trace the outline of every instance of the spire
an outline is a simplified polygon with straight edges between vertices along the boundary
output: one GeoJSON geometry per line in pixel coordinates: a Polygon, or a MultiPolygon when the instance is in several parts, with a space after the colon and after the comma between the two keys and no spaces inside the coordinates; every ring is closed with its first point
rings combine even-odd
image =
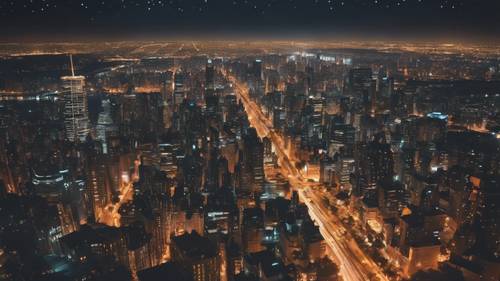
{"type": "Polygon", "coordinates": [[[73,63],[72,54],[69,54],[70,59],[71,73],[73,77],[75,76],[74,67],[73,63]]]}

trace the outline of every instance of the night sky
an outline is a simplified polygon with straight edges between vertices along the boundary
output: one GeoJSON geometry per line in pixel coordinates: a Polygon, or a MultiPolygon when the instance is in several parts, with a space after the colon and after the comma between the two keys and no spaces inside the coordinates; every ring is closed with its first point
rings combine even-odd
{"type": "Polygon", "coordinates": [[[248,32],[256,34],[297,35],[317,34],[368,35],[386,37],[425,37],[448,36],[454,38],[475,36],[489,38],[500,37],[500,0],[319,0],[132,0],[0,0],[0,39],[42,37],[47,39],[51,37],[74,38],[94,35],[124,37],[128,35],[146,34],[222,36],[224,34],[236,34],[248,32]]]}

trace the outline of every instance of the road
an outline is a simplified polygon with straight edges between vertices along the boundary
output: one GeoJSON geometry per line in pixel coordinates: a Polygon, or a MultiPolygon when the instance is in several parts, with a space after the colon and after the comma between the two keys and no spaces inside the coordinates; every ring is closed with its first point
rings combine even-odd
{"type": "Polygon", "coordinates": [[[272,122],[263,114],[259,106],[255,102],[250,99],[248,89],[244,84],[240,83],[232,76],[226,73],[226,76],[236,90],[237,95],[243,103],[251,124],[256,130],[260,138],[267,137],[272,141],[279,159],[279,164],[284,170],[284,174],[296,177],[302,181],[306,181],[295,165],[296,161],[291,160],[289,157],[290,154],[288,150],[285,146],[285,142],[280,134],[274,131],[272,122]]]}
{"type": "Polygon", "coordinates": [[[349,257],[348,262],[349,263],[348,268],[357,271],[364,279],[362,280],[368,280],[370,273],[379,278],[379,280],[387,280],[377,264],[363,252],[355,241],[351,236],[339,218],[331,213],[328,207],[322,198],[321,192],[315,191],[311,187],[307,187],[299,190],[299,197],[305,198],[305,201],[310,211],[311,216],[320,226],[324,232],[332,232],[325,236],[333,236],[341,244],[338,250],[342,251],[344,256],[349,257]]]}
{"type": "Polygon", "coordinates": [[[133,200],[133,190],[134,192],[133,183],[139,179],[138,168],[140,164],[139,160],[134,160],[134,170],[132,174],[131,180],[123,182],[122,183],[120,188],[119,201],[113,204],[109,204],[101,210],[98,217],[98,221],[105,224],[109,226],[120,227],[120,222],[121,216],[119,212],[120,207],[125,203],[133,200]]]}
{"type": "Polygon", "coordinates": [[[388,280],[377,265],[364,253],[360,249],[353,239],[345,235],[347,232],[338,218],[329,212],[328,207],[324,205],[320,191],[310,188],[316,183],[312,183],[305,179],[296,166],[297,161],[289,152],[286,148],[284,139],[281,135],[274,131],[272,123],[263,113],[258,105],[249,98],[249,91],[245,84],[239,82],[234,76],[225,71],[225,76],[232,84],[238,97],[243,103],[249,118],[251,125],[256,128],[257,132],[260,137],[268,137],[272,142],[279,160],[282,174],[288,176],[291,186],[299,192],[299,196],[307,206],[312,219],[319,225],[320,231],[331,250],[334,260],[340,263],[340,274],[345,281],[362,281],[369,280],[371,276],[376,276],[381,280],[388,280]]]}

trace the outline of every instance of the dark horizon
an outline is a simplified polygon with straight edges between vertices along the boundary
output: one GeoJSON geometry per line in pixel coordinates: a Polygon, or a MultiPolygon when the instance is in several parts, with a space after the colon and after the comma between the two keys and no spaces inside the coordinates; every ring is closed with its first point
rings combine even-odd
{"type": "Polygon", "coordinates": [[[383,38],[397,40],[432,40],[464,42],[495,42],[500,34],[500,18],[495,14],[500,8],[500,1],[486,0],[480,2],[469,0],[455,1],[403,0],[399,1],[379,0],[367,1],[363,0],[349,1],[298,1],[294,0],[256,1],[193,1],[82,1],[74,2],[51,0],[42,4],[23,1],[0,6],[1,15],[0,22],[4,27],[0,33],[0,41],[6,42],[19,41],[39,41],[62,40],[66,41],[138,38],[184,37],[221,38],[247,37],[282,38],[303,38],[307,39],[332,37],[343,38],[383,38]]]}
{"type": "Polygon", "coordinates": [[[0,44],[20,43],[25,44],[50,43],[87,43],[110,42],[156,41],[160,42],[177,41],[213,42],[222,41],[235,42],[258,41],[284,41],[337,43],[346,42],[381,42],[422,44],[420,43],[479,45],[489,46],[499,44],[500,37],[462,32],[436,32],[431,33],[420,31],[382,32],[361,32],[357,29],[343,29],[335,30],[326,27],[313,30],[301,28],[295,28],[276,30],[249,30],[243,28],[213,32],[196,28],[197,30],[185,28],[182,32],[174,32],[162,31],[159,26],[157,29],[151,28],[147,31],[128,29],[126,34],[115,29],[109,30],[101,29],[95,32],[78,31],[71,34],[64,32],[58,32],[46,33],[18,32],[14,34],[0,37],[0,44]]]}

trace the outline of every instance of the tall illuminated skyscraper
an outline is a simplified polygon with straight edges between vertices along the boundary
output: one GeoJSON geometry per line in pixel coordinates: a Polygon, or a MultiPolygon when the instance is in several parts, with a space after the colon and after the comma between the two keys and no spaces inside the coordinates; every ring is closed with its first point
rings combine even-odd
{"type": "Polygon", "coordinates": [[[71,67],[72,76],[61,76],[63,92],[65,126],[66,130],[66,137],[71,141],[84,141],[89,132],[88,123],[88,107],[86,94],[84,90],[85,80],[85,76],[75,76],[72,58],[70,55],[71,67]]]}
{"type": "Polygon", "coordinates": [[[209,59],[207,62],[206,67],[206,71],[205,75],[206,77],[205,88],[208,93],[209,91],[209,94],[213,94],[213,92],[215,89],[215,71],[214,66],[212,62],[213,61],[209,59]]]}
{"type": "Polygon", "coordinates": [[[263,72],[262,61],[261,59],[257,59],[253,62],[252,69],[253,75],[256,80],[262,80],[263,78],[263,72]]]}

